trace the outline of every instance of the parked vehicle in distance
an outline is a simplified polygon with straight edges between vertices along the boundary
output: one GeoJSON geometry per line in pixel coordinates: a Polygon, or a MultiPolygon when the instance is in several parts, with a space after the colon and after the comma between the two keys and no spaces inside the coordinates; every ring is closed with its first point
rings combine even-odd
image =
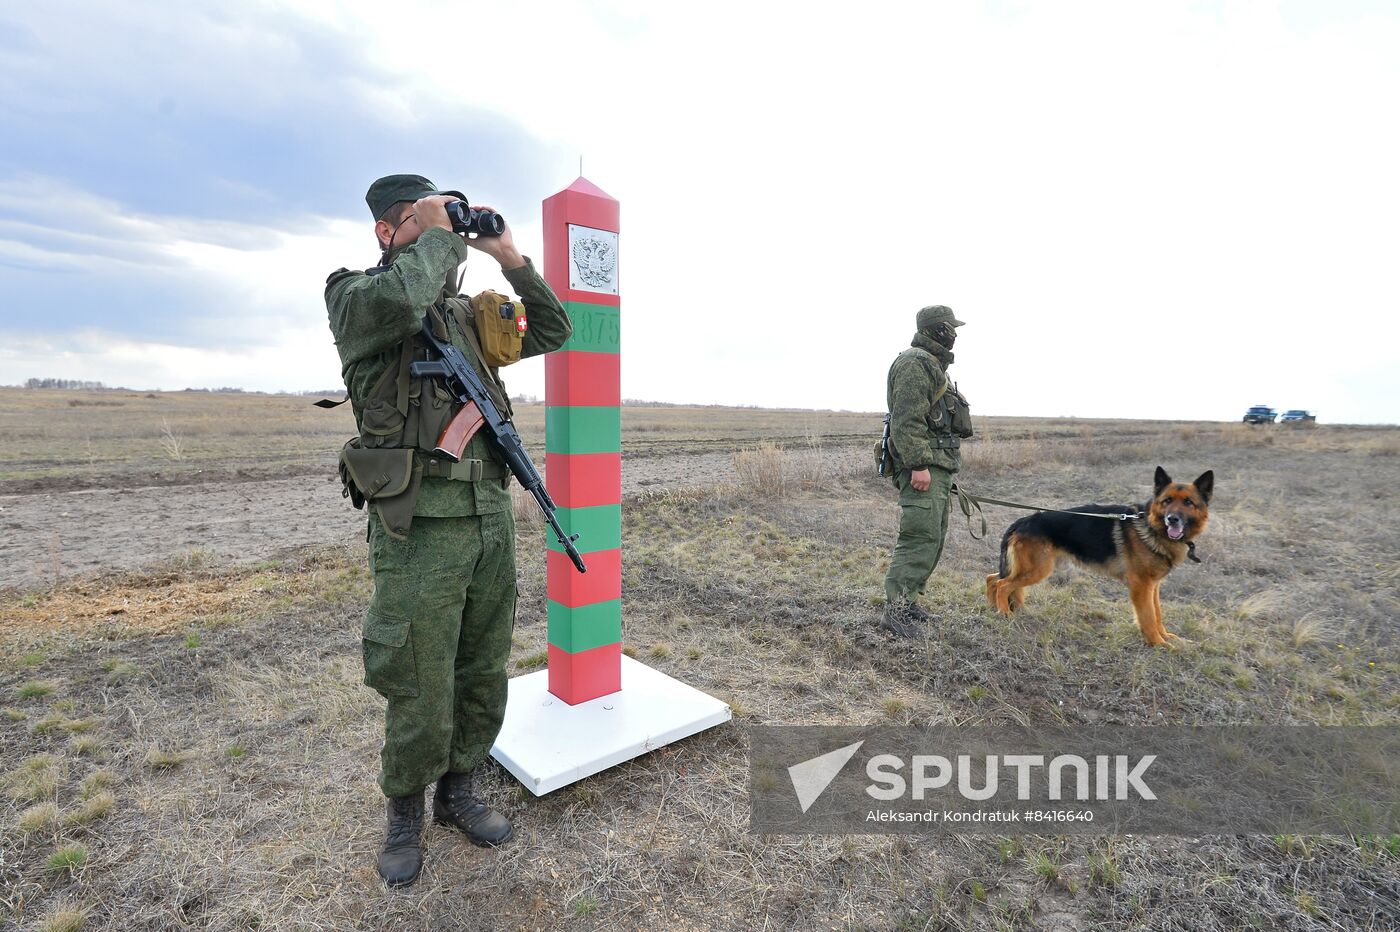
{"type": "Polygon", "coordinates": [[[1265,405],[1256,405],[1249,408],[1243,418],[1243,423],[1250,424],[1254,424],[1273,423],[1277,415],[1275,410],[1265,405]]]}
{"type": "Polygon", "coordinates": [[[1298,409],[1291,409],[1286,411],[1279,419],[1278,423],[1282,424],[1287,423],[1316,423],[1316,416],[1304,410],[1298,409]]]}

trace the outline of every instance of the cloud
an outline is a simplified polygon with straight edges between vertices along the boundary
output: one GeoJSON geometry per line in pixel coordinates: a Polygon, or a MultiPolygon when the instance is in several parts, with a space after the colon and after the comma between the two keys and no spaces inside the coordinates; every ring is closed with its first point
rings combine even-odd
{"type": "MultiPolygon", "coordinates": [[[[0,14],[0,196],[0,336],[49,336],[78,328],[148,344],[279,353],[294,330],[311,342],[323,320],[319,284],[331,267],[373,261],[361,197],[369,180],[385,171],[420,171],[500,207],[538,258],[539,199],[568,183],[582,153],[587,175],[622,201],[624,396],[666,400],[881,409],[887,363],[906,341],[918,306],[947,302],[967,320],[955,373],[980,413],[1232,418],[1247,403],[1334,407],[1325,419],[1396,420],[1400,296],[1390,268],[1400,243],[1392,218],[1400,211],[1400,125],[1387,117],[1400,87],[1400,18],[1386,5],[1246,2],[1206,4],[714,4],[699,8],[626,2],[498,6],[420,3],[305,2],[226,7],[205,3],[120,11],[98,3],[60,3],[0,14]],[[1136,374],[1104,389],[1110,365],[1136,374]]],[[[474,288],[501,283],[479,263],[468,270],[474,288]]]]}
{"type": "Polygon", "coordinates": [[[1,28],[23,36],[21,51],[4,51],[0,131],[8,141],[0,160],[0,175],[33,172],[65,178],[73,185],[144,212],[275,224],[309,213],[347,215],[388,159],[448,173],[468,162],[479,182],[511,191],[528,178],[539,144],[508,119],[458,95],[456,85],[416,88],[411,107],[386,106],[384,99],[394,91],[391,73],[377,64],[385,55],[363,23],[336,25],[318,22],[284,5],[240,6],[234,13],[224,4],[192,3],[161,7],[62,2],[8,12],[1,28]]]}
{"type": "MultiPolygon", "coordinates": [[[[221,4],[196,3],[163,9],[69,2],[8,11],[0,17],[0,135],[0,269],[5,297],[0,306],[0,335],[9,340],[103,333],[114,341],[238,352],[280,344],[297,328],[324,326],[321,283],[333,268],[375,260],[363,191],[375,176],[397,170],[423,171],[447,182],[470,165],[470,180],[506,212],[534,201],[532,183],[542,145],[513,122],[460,99],[454,87],[417,89],[410,108],[385,105],[394,79],[373,63],[384,56],[362,42],[363,23],[328,25],[285,6],[244,7],[234,16],[221,4]]],[[[183,380],[198,383],[208,369],[192,367],[183,380]]],[[[85,357],[102,369],[102,355],[85,357]]]]}

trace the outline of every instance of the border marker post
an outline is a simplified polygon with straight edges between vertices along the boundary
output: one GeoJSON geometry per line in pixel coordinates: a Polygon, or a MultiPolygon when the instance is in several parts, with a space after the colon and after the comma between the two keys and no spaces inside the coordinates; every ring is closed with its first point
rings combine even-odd
{"type": "Polygon", "coordinates": [[[574,330],[563,348],[546,356],[546,480],[564,532],[580,534],[577,546],[589,569],[581,575],[547,533],[548,669],[511,679],[505,721],[491,754],[538,796],[730,719],[728,705],[622,654],[621,436],[619,246],[619,203],[582,176],[573,184],[544,201],[544,276],[569,311],[574,330]]]}

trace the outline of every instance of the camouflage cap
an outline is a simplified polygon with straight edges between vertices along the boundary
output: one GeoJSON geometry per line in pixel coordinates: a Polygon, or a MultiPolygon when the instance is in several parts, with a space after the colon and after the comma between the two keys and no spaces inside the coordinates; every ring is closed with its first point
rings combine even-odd
{"type": "Polygon", "coordinates": [[[375,220],[379,221],[394,204],[405,201],[415,201],[428,196],[438,194],[452,195],[466,202],[466,196],[460,192],[450,190],[440,191],[427,179],[421,175],[407,174],[396,174],[380,178],[371,185],[365,198],[375,220]]]}
{"type": "Polygon", "coordinates": [[[930,330],[940,323],[947,323],[954,327],[963,326],[964,322],[956,318],[949,307],[941,305],[923,307],[916,316],[916,325],[918,330],[930,330]]]}

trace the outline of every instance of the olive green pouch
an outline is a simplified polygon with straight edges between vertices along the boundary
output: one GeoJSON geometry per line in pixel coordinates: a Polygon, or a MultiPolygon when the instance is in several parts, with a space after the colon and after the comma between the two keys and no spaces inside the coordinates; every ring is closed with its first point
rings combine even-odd
{"type": "Polygon", "coordinates": [[[959,438],[969,438],[973,436],[973,429],[970,412],[970,407],[965,397],[954,386],[945,397],[948,402],[952,430],[959,438]]]}
{"type": "MultiPolygon", "coordinates": [[[[347,488],[352,488],[359,493],[361,503],[366,501],[373,504],[390,536],[405,540],[411,524],[422,477],[422,466],[416,461],[413,449],[364,449],[359,444],[359,439],[355,437],[344,446],[341,453],[342,477],[348,479],[347,488]]],[[[354,504],[355,495],[350,493],[354,504]]]]}
{"type": "Polygon", "coordinates": [[[372,447],[395,447],[401,444],[406,418],[397,409],[392,401],[381,399],[372,399],[365,407],[362,413],[361,433],[366,445],[372,447]]]}

